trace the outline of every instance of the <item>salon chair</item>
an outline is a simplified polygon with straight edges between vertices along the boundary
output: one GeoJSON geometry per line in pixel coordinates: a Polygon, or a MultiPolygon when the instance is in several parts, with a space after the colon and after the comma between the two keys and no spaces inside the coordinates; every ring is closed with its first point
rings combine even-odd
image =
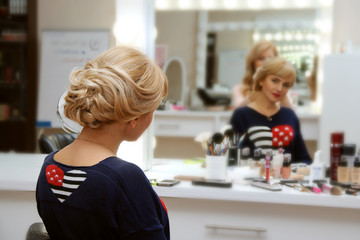
{"type": "Polygon", "coordinates": [[[26,236],[26,240],[50,240],[50,238],[46,230],[45,225],[41,222],[37,222],[35,223],[31,224],[29,228],[26,236]]]}
{"type": "Polygon", "coordinates": [[[47,134],[49,135],[42,134],[39,139],[39,146],[41,153],[49,154],[50,153],[54,151],[59,150],[63,148],[71,143],[75,140],[75,136],[73,134],[67,133],[57,133],[55,134],[47,134]]]}

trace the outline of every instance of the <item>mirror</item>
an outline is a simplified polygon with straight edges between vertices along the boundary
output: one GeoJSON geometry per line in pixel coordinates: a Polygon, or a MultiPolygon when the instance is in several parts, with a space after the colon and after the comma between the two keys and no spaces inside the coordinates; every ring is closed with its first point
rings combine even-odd
{"type": "Polygon", "coordinates": [[[170,57],[165,63],[163,69],[168,79],[168,94],[167,99],[168,101],[177,105],[184,105],[185,100],[187,91],[186,84],[186,69],[184,61],[181,58],[177,57],[170,57]]]}
{"type": "Polygon", "coordinates": [[[66,90],[59,99],[57,106],[57,112],[56,110],[57,118],[57,119],[62,129],[67,132],[71,134],[79,134],[81,131],[83,127],[76,122],[70,119],[65,116],[64,111],[65,98],[68,92],[66,90]]]}
{"type": "MultiPolygon", "coordinates": [[[[235,10],[229,11],[212,9],[208,11],[200,10],[156,10],[156,25],[158,34],[156,41],[156,45],[166,45],[168,57],[178,56],[184,59],[187,70],[187,85],[191,91],[197,88],[212,88],[216,83],[231,89],[234,85],[241,82],[245,66],[246,53],[257,40],[266,39],[273,41],[278,47],[280,55],[292,62],[296,68],[298,77],[297,81],[292,90],[297,92],[299,98],[306,105],[310,100],[311,96],[306,77],[311,74],[314,64],[313,59],[321,50],[321,45],[325,46],[330,39],[330,34],[325,35],[315,26],[321,16],[320,8],[312,7],[313,8],[264,10],[235,10]]],[[[191,106],[191,99],[184,103],[191,106]]]]}

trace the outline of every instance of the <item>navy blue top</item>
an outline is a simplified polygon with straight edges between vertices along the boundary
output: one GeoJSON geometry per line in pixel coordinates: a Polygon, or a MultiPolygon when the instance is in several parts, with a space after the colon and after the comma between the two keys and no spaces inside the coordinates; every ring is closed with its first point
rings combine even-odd
{"type": "Polygon", "coordinates": [[[284,149],[286,153],[291,153],[293,163],[300,162],[311,164],[312,160],[308,152],[300,131],[300,123],[294,111],[289,108],[281,107],[277,113],[270,117],[261,114],[255,110],[247,106],[234,109],[230,122],[235,132],[242,134],[246,132],[246,136],[243,142],[242,147],[246,146],[250,147],[252,153],[255,148],[260,148],[263,150],[269,149],[276,150],[280,148],[284,149]]]}
{"type": "Polygon", "coordinates": [[[36,196],[38,212],[44,223],[51,239],[92,239],[96,240],[103,239],[109,240],[114,239],[138,240],[142,239],[151,240],[169,240],[169,222],[166,208],[162,201],[157,195],[142,170],[134,164],[122,160],[116,157],[108,157],[94,166],[84,167],[78,167],[68,166],[57,162],[53,159],[55,151],[46,157],[37,182],[36,196]]]}

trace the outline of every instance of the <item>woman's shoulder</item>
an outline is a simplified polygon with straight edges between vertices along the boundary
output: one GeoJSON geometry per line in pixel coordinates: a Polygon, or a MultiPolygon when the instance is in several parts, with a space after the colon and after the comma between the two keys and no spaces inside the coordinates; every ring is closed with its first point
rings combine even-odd
{"type": "Polygon", "coordinates": [[[241,114],[248,113],[254,111],[248,106],[241,106],[243,107],[239,107],[234,110],[234,115],[235,113],[237,114],[241,114]]]}
{"type": "Polygon", "coordinates": [[[284,113],[289,114],[296,115],[296,114],[292,108],[281,106],[280,111],[284,113]]]}
{"type": "Polygon", "coordinates": [[[121,159],[122,158],[117,157],[113,156],[115,157],[110,157],[106,159],[99,163],[100,165],[120,174],[131,174],[129,175],[136,173],[143,173],[143,172],[140,167],[135,164],[121,159]]]}
{"type": "Polygon", "coordinates": [[[297,116],[295,112],[292,108],[284,107],[282,106],[280,109],[279,113],[282,115],[284,115],[288,118],[293,118],[297,119],[297,116]]]}

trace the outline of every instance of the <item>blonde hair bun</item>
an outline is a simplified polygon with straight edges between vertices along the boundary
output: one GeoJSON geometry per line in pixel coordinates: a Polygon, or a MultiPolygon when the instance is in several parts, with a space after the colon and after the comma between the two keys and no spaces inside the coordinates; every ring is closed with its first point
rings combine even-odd
{"type": "Polygon", "coordinates": [[[127,47],[118,46],[110,49],[101,54],[96,58],[88,63],[82,68],[78,68],[73,70],[70,76],[70,87],[65,98],[64,112],[65,116],[85,127],[97,128],[104,124],[111,123],[116,121],[123,122],[127,122],[140,116],[155,110],[167,94],[167,79],[161,68],[147,57],[146,55],[135,49],[127,47]]]}

